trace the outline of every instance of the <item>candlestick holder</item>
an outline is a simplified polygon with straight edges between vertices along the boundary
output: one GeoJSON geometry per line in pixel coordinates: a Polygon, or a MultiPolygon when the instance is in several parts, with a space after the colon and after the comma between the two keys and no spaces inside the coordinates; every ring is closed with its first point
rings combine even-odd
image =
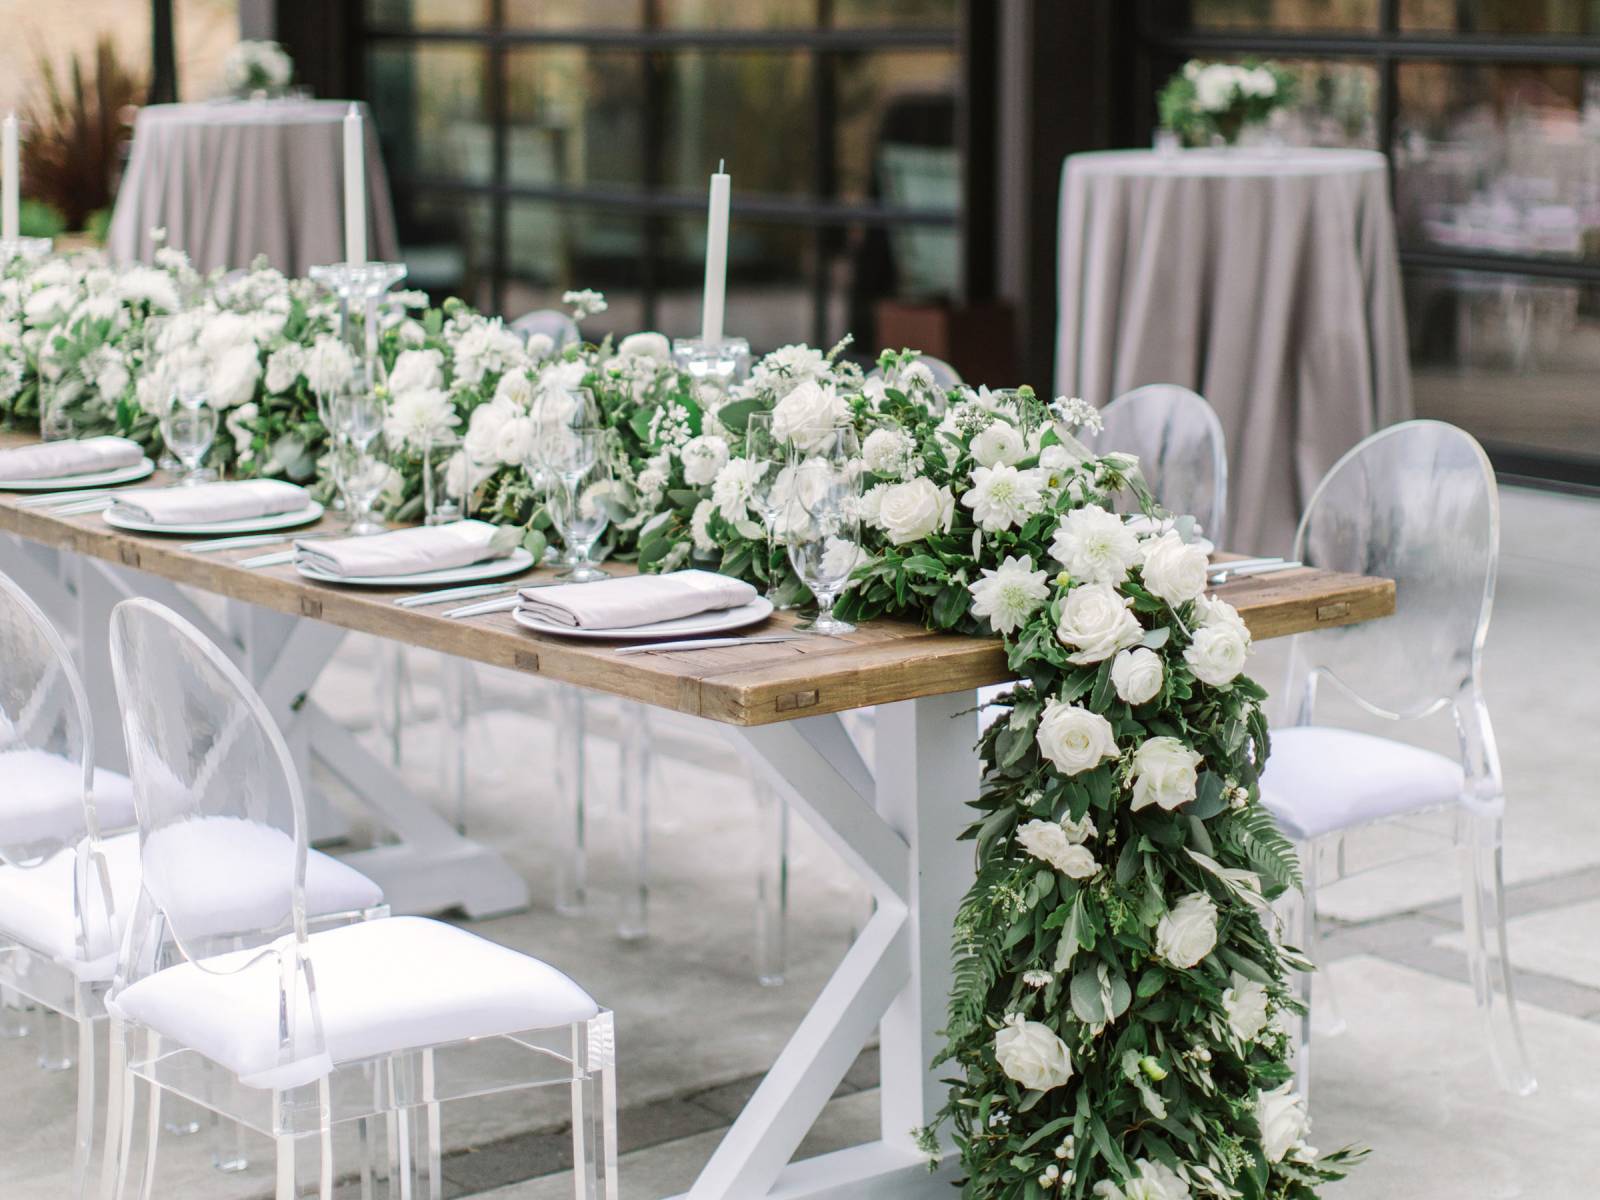
{"type": "Polygon", "coordinates": [[[403,263],[375,262],[343,262],[310,267],[309,277],[336,295],[340,303],[340,334],[347,344],[354,343],[352,308],[358,304],[363,314],[364,336],[360,348],[366,379],[375,383],[378,352],[377,304],[380,298],[391,288],[406,277],[407,269],[403,263]]]}
{"type": "Polygon", "coordinates": [[[19,237],[0,240],[0,261],[8,263],[17,258],[29,261],[36,261],[49,255],[53,249],[53,239],[46,237],[19,237]]]}
{"type": "Polygon", "coordinates": [[[708,384],[725,393],[748,376],[750,365],[749,343],[745,338],[725,338],[718,341],[708,341],[702,338],[678,338],[673,341],[674,363],[679,369],[688,373],[695,382],[708,384]]]}

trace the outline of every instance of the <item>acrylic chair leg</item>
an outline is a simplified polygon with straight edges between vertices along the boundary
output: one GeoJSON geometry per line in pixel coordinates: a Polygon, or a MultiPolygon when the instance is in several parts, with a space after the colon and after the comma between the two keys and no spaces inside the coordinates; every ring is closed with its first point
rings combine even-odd
{"type": "Polygon", "coordinates": [[[377,724],[388,744],[391,764],[398,768],[403,764],[403,736],[405,721],[405,702],[410,683],[408,665],[404,646],[397,642],[386,642],[379,646],[375,685],[377,697],[377,724]]]}
{"type": "Polygon", "coordinates": [[[0,987],[0,1040],[20,1040],[29,1034],[28,1007],[19,994],[8,988],[0,987]]]}
{"type": "Polygon", "coordinates": [[[594,1122],[597,1127],[595,1153],[599,1200],[618,1200],[620,1184],[618,1170],[617,1087],[616,1079],[614,1023],[612,1014],[604,1012],[591,1019],[586,1025],[586,1052],[584,1064],[594,1081],[594,1088],[590,1094],[590,1103],[599,1102],[594,1114],[594,1122]]]}
{"type": "Polygon", "coordinates": [[[587,885],[586,836],[586,754],[585,749],[587,701],[579,688],[562,686],[556,693],[557,777],[559,801],[564,810],[557,819],[557,828],[563,832],[558,873],[557,912],[569,916],[581,915],[585,910],[587,885]]]}
{"type": "Polygon", "coordinates": [[[758,835],[757,857],[756,952],[758,981],[763,986],[779,986],[785,981],[787,924],[789,813],[788,805],[767,783],[757,780],[754,785],[758,835]]]}
{"type": "Polygon", "coordinates": [[[447,732],[441,757],[442,789],[446,804],[458,832],[465,835],[465,807],[466,803],[469,724],[472,710],[473,682],[471,665],[464,660],[448,656],[441,665],[441,685],[442,713],[447,732]]]}
{"type": "MultiPolygon", "coordinates": [[[[146,1128],[144,1168],[139,1196],[141,1200],[154,1200],[156,1193],[154,1187],[161,1123],[162,1089],[154,1084],[148,1084],[147,1091],[149,1096],[146,1128]]],[[[152,1063],[159,1059],[159,1043],[155,1035],[151,1035],[149,1059],[152,1063]]]]}
{"type": "Polygon", "coordinates": [[[248,1149],[245,1143],[245,1132],[243,1126],[213,1111],[209,1116],[209,1134],[211,1142],[211,1157],[213,1168],[224,1173],[237,1173],[245,1171],[250,1165],[248,1149]]]}
{"type": "MultiPolygon", "coordinates": [[[[1295,1090],[1308,1100],[1311,1080],[1311,1015],[1313,1000],[1313,971],[1291,971],[1290,983],[1294,997],[1305,1010],[1300,1015],[1285,1011],[1281,1018],[1288,1032],[1291,1061],[1295,1074],[1295,1090]]],[[[1313,897],[1309,894],[1311,885],[1303,866],[1302,873],[1306,883],[1306,891],[1288,890],[1274,903],[1273,910],[1277,935],[1280,941],[1292,946],[1309,959],[1304,947],[1307,922],[1315,923],[1313,897]]],[[[1301,862],[1306,863],[1309,856],[1301,846],[1301,862]]]]}
{"type": "MultiPolygon", "coordinates": [[[[78,1037],[78,1098],[76,1118],[76,1131],[71,1194],[74,1200],[83,1200],[87,1196],[94,1149],[94,1135],[96,1115],[96,1066],[94,1022],[86,1016],[81,1016],[76,1022],[78,1037]]],[[[81,989],[77,1007],[80,1014],[87,1012],[88,998],[85,989],[81,989]]]]}
{"type": "Polygon", "coordinates": [[[39,1068],[49,1071],[69,1071],[74,1065],[74,1045],[77,1033],[73,1019],[62,1013],[41,1009],[35,1022],[37,1057],[39,1068]]]}
{"type": "Polygon", "coordinates": [[[1306,1035],[1322,1038],[1340,1036],[1347,1028],[1338,1000],[1336,987],[1327,966],[1317,902],[1319,882],[1318,859],[1315,844],[1301,843],[1300,850],[1304,888],[1301,928],[1295,934],[1300,940],[1300,947],[1315,967],[1317,1003],[1310,1015],[1311,1026],[1306,1035]]]}
{"type": "Polygon", "coordinates": [[[100,1200],[114,1200],[118,1192],[118,1167],[123,1158],[129,1132],[124,1123],[124,1111],[131,1113],[131,1102],[125,1068],[126,1058],[123,1028],[116,1018],[109,1019],[106,1114],[99,1194],[100,1200]]]}
{"type": "Polygon", "coordinates": [[[1467,816],[1460,851],[1463,882],[1463,921],[1470,975],[1476,1002],[1482,1015],[1497,1076],[1506,1089],[1517,1095],[1531,1095],[1538,1087],[1526,1050],[1515,1000],[1512,964],[1508,956],[1502,861],[1502,820],[1497,816],[1467,816]]]}
{"type": "Polygon", "coordinates": [[[424,1050],[422,1056],[423,1134],[426,1139],[426,1167],[430,1200],[442,1200],[442,1125],[440,1104],[436,1098],[437,1088],[435,1069],[434,1051],[430,1048],[424,1050]]]}
{"type": "Polygon", "coordinates": [[[626,940],[640,940],[648,935],[648,904],[649,796],[652,761],[651,738],[648,713],[644,705],[624,701],[620,711],[622,727],[619,732],[620,770],[618,812],[625,863],[625,872],[617,930],[618,936],[626,940]]]}
{"type": "Polygon", "coordinates": [[[571,1120],[574,1180],[574,1193],[578,1200],[598,1200],[597,1140],[594,1126],[595,1110],[595,1079],[589,1067],[588,1036],[586,1025],[575,1025],[572,1032],[573,1044],[573,1078],[571,1084],[571,1120]]]}

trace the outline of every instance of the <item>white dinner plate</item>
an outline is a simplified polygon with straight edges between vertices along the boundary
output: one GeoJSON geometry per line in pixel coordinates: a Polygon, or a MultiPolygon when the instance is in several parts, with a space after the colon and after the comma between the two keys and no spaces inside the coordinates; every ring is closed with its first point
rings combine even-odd
{"type": "Polygon", "coordinates": [[[355,577],[341,577],[302,563],[296,563],[297,572],[305,577],[322,582],[369,587],[419,587],[464,583],[499,578],[524,572],[535,564],[532,554],[520,546],[508,556],[459,567],[406,575],[355,577]]]}
{"type": "Polygon", "coordinates": [[[268,516],[203,523],[160,524],[131,517],[117,512],[114,506],[105,510],[102,515],[107,523],[117,528],[133,532],[192,536],[242,534],[291,528],[311,523],[319,519],[324,513],[324,506],[313,500],[303,509],[268,516]]]}
{"type": "Polygon", "coordinates": [[[59,477],[18,480],[0,480],[0,490],[24,492],[64,490],[109,486],[136,481],[147,477],[154,472],[154,464],[150,458],[144,457],[138,463],[108,471],[59,477]]]}
{"type": "Polygon", "coordinates": [[[774,609],[772,602],[763,596],[742,606],[631,627],[608,629],[582,629],[543,620],[520,609],[513,610],[513,618],[518,624],[536,632],[558,636],[606,640],[650,640],[718,633],[741,628],[761,622],[771,615],[774,609]]]}

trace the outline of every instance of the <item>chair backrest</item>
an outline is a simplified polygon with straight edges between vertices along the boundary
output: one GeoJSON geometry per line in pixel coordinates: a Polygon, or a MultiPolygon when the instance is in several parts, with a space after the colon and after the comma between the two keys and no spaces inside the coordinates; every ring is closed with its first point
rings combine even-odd
{"type": "Polygon", "coordinates": [[[205,958],[224,950],[266,944],[291,931],[304,940],[307,843],[304,803],[298,774],[283,738],[259,696],[224,654],[189,623],[154,601],[136,597],[118,604],[111,617],[111,659],[127,745],[139,830],[144,899],[164,918],[173,944],[187,959],[205,958]]]}
{"type": "Polygon", "coordinates": [[[1395,719],[1416,718],[1450,705],[1473,707],[1482,647],[1491,613],[1498,557],[1499,515],[1495,475],[1481,446],[1466,432],[1440,421],[1416,420],[1388,427],[1362,441],[1335,464],[1314,491],[1297,532],[1293,556],[1313,566],[1394,579],[1397,609],[1392,617],[1296,636],[1292,646],[1287,698],[1289,719],[1309,720],[1319,678],[1330,678],[1370,713],[1395,719]]]}
{"type": "Polygon", "coordinates": [[[94,749],[90,712],[83,684],[64,642],[37,604],[12,580],[0,573],[0,781],[0,860],[15,865],[32,865],[89,836],[99,836],[93,801],[94,749]]]}
{"type": "Polygon", "coordinates": [[[526,344],[533,335],[542,334],[549,338],[555,351],[565,346],[582,340],[577,322],[568,314],[554,308],[530,311],[510,322],[509,327],[526,344]]]}
{"type": "Polygon", "coordinates": [[[1142,386],[1119,396],[1101,410],[1102,431],[1089,440],[1098,452],[1119,451],[1138,456],[1142,474],[1156,500],[1172,514],[1193,516],[1207,535],[1215,540],[1225,536],[1227,492],[1227,450],[1221,423],[1208,401],[1190,389],[1169,383],[1142,386]]]}

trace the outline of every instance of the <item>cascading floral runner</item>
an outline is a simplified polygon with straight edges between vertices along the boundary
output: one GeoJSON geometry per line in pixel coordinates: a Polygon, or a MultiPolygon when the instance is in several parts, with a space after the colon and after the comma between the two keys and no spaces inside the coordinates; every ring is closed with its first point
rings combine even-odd
{"type": "MultiPolygon", "coordinates": [[[[884,352],[871,375],[834,350],[789,345],[759,361],[747,380],[725,391],[680,373],[659,333],[553,349],[453,301],[433,310],[422,295],[401,293],[385,311],[382,337],[395,468],[388,506],[400,518],[418,513],[422,447],[446,429],[464,436],[448,472],[473,511],[541,543],[548,521],[524,475],[541,390],[592,387],[613,433],[615,473],[582,498],[611,516],[611,553],[653,571],[698,564],[774,586],[785,601],[806,595],[751,506],[757,466],[740,456],[749,415],[770,410],[775,436],[803,449],[838,423],[854,423],[862,439],[862,540],[830,548],[856,571],[839,611],[852,620],[891,616],[1004,640],[1018,684],[988,709],[974,825],[977,877],[959,910],[945,1054],[953,1079],[942,1121],[959,1149],[966,1197],[1307,1200],[1354,1156],[1311,1149],[1304,1107],[1292,1088],[1289,1026],[1300,1011],[1286,976],[1303,962],[1275,942],[1268,903],[1298,882],[1295,854],[1258,802],[1258,773],[1269,748],[1262,689],[1242,674],[1251,638],[1232,607],[1205,595],[1207,556],[1188,521],[1155,510],[1130,457],[1090,452],[1076,435],[1098,419],[1081,401],[1041,404],[1030,391],[942,390],[913,352],[884,352]],[[1144,512],[1125,518],[1115,508],[1130,495],[1144,512]]],[[[316,402],[352,364],[329,300],[263,266],[237,277],[200,280],[177,251],[162,251],[156,266],[114,271],[84,258],[12,265],[0,285],[0,420],[36,426],[42,393],[67,406],[80,433],[119,432],[150,442],[175,371],[200,362],[229,432],[213,453],[217,466],[319,484],[327,441],[316,402]]],[[[774,542],[783,539],[783,497],[804,483],[789,467],[778,478],[774,542]]],[[[579,320],[605,308],[596,293],[568,295],[579,320]]],[[[935,1154],[939,1130],[920,1131],[935,1154]]]]}

